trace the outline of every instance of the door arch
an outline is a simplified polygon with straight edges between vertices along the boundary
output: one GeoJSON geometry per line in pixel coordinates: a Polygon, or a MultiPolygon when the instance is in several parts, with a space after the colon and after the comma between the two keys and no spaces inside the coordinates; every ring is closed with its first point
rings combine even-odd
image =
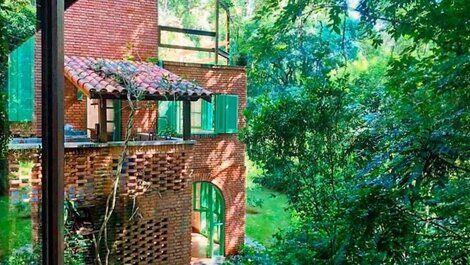
{"type": "Polygon", "coordinates": [[[198,226],[197,229],[200,234],[207,238],[208,244],[206,251],[206,257],[210,258],[224,256],[225,228],[225,201],[222,193],[218,187],[211,183],[202,181],[202,182],[193,182],[193,213],[197,218],[193,218],[193,225],[198,226]]]}

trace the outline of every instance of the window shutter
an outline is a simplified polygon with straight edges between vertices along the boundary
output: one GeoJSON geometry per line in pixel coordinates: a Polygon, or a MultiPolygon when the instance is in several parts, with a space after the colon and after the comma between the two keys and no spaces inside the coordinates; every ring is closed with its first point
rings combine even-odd
{"type": "Polygon", "coordinates": [[[159,114],[158,123],[158,131],[160,132],[168,128],[168,127],[174,130],[178,133],[182,132],[181,131],[181,102],[175,101],[163,101],[159,103],[158,114],[159,114]]]}
{"type": "Polygon", "coordinates": [[[216,95],[215,100],[215,133],[238,133],[238,95],[216,95]]]}
{"type": "Polygon", "coordinates": [[[33,36],[16,49],[9,55],[8,78],[8,112],[10,121],[19,122],[32,121],[33,116],[34,104],[34,59],[35,40],[33,36]]]}
{"type": "Polygon", "coordinates": [[[225,111],[226,109],[225,126],[225,133],[237,133],[238,131],[238,96],[236,95],[226,95],[226,106],[225,111]]]}
{"type": "Polygon", "coordinates": [[[115,100],[113,101],[114,117],[114,124],[113,137],[113,141],[119,141],[121,140],[122,116],[122,108],[121,101],[119,100],[115,100]]]}
{"type": "Polygon", "coordinates": [[[213,128],[213,104],[204,100],[202,100],[201,105],[202,103],[201,110],[201,120],[202,129],[205,130],[212,130],[213,128]]]}
{"type": "Polygon", "coordinates": [[[215,133],[225,133],[225,127],[226,121],[225,123],[226,103],[226,96],[224,95],[216,95],[215,98],[215,133]]]}

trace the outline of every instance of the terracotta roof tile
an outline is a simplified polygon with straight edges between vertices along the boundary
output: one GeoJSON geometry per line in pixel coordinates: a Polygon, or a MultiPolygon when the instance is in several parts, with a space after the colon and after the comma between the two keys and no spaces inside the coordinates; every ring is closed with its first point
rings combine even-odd
{"type": "Polygon", "coordinates": [[[65,56],[65,63],[64,74],[75,86],[83,91],[87,96],[114,95],[121,98],[127,96],[127,90],[121,84],[105,73],[128,73],[133,83],[138,89],[143,91],[146,99],[167,99],[169,100],[185,98],[197,99],[202,98],[209,101],[212,94],[212,92],[183,79],[167,70],[153,64],[145,62],[135,62],[105,59],[101,59],[85,57],[65,56]]]}

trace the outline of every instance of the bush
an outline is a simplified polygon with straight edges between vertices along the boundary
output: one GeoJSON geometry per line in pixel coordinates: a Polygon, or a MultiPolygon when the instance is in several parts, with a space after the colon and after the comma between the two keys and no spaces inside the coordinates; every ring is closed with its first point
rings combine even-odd
{"type": "Polygon", "coordinates": [[[270,265],[275,264],[270,258],[263,246],[259,245],[252,245],[250,246],[246,245],[241,248],[239,254],[230,257],[222,264],[227,265],[270,265]]]}

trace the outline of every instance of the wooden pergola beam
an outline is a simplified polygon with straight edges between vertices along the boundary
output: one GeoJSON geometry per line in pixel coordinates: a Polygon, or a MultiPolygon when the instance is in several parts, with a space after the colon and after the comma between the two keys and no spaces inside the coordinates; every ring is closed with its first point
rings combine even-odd
{"type": "MultiPolygon", "coordinates": [[[[211,102],[211,96],[170,96],[150,95],[143,95],[145,96],[141,99],[138,100],[147,101],[196,101],[200,99],[207,100],[205,101],[211,102]]],[[[100,93],[99,93],[91,93],[90,96],[91,99],[101,99],[122,100],[128,100],[127,95],[125,94],[100,93]]]]}
{"type": "Polygon", "coordinates": [[[190,140],[191,136],[191,112],[190,108],[191,104],[191,101],[187,100],[183,101],[183,140],[190,140]]]}
{"type": "Polygon", "coordinates": [[[107,103],[106,99],[100,99],[99,104],[99,129],[98,136],[99,142],[100,142],[104,143],[108,141],[107,124],[107,103]]]}

